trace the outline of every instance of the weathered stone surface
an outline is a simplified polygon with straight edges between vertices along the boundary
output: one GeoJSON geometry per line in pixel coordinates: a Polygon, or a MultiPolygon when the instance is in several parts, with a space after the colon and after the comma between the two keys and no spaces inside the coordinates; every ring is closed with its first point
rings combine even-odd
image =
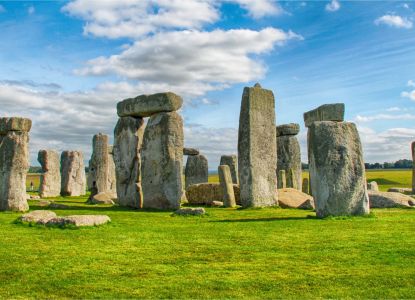
{"type": "Polygon", "coordinates": [[[25,214],[20,217],[19,220],[23,222],[45,224],[50,220],[57,217],[56,213],[46,210],[36,210],[25,214]]]}
{"type": "Polygon", "coordinates": [[[109,167],[108,165],[109,170],[108,175],[108,191],[114,193],[116,193],[116,175],[114,157],[113,150],[113,146],[111,145],[109,146],[108,147],[108,161],[109,167]]]}
{"type": "Polygon", "coordinates": [[[166,209],[179,209],[183,191],[182,175],[184,134],[183,133],[183,122],[181,116],[175,112],[161,113],[152,116],[149,120],[144,134],[142,150],[141,152],[142,158],[142,182],[144,201],[143,206],[147,208],[166,209]]]}
{"type": "Polygon", "coordinates": [[[220,165],[228,165],[230,169],[232,180],[234,184],[239,184],[238,169],[238,160],[236,155],[222,155],[220,161],[220,165]]]}
{"type": "Polygon", "coordinates": [[[81,151],[63,151],[61,155],[61,195],[66,196],[80,196],[86,194],[86,179],[83,154],[81,151]]]}
{"type": "Polygon", "coordinates": [[[308,178],[304,178],[302,184],[302,192],[306,194],[310,194],[309,189],[309,180],[308,178]]]}
{"type": "Polygon", "coordinates": [[[225,207],[234,207],[236,206],[236,202],[234,192],[232,180],[229,166],[227,165],[220,165],[218,168],[219,181],[220,183],[221,191],[223,195],[223,203],[225,207]]]}
{"type": "Polygon", "coordinates": [[[286,186],[290,188],[295,188],[301,191],[302,177],[301,156],[301,152],[299,143],[297,137],[292,135],[286,135],[277,137],[277,171],[285,170],[286,180],[286,186]]]}
{"type": "Polygon", "coordinates": [[[29,119],[17,118],[0,118],[0,125],[3,129],[0,130],[0,210],[21,211],[25,211],[29,209],[26,196],[26,177],[29,167],[29,149],[28,151],[29,136],[28,132],[31,122],[29,119]]]}
{"type": "Polygon", "coordinates": [[[1,118],[0,119],[0,135],[5,135],[10,131],[29,132],[31,128],[32,124],[32,122],[30,119],[18,117],[3,117],[1,118]]]}
{"type": "Polygon", "coordinates": [[[220,201],[212,201],[210,204],[210,206],[215,207],[222,207],[224,206],[224,202],[220,201]]]}
{"type": "Polygon", "coordinates": [[[376,181],[371,181],[373,182],[369,182],[367,185],[367,189],[373,191],[379,191],[379,189],[378,185],[376,181]]]}
{"type": "Polygon", "coordinates": [[[40,200],[41,197],[37,195],[30,195],[30,199],[33,200],[40,200]]]}
{"type": "Polygon", "coordinates": [[[337,103],[333,104],[326,104],[308,112],[304,113],[304,121],[306,127],[310,127],[313,122],[318,121],[335,121],[339,122],[344,121],[345,104],[341,103],[337,103]]]}
{"type": "MultiPolygon", "coordinates": [[[[211,205],[213,201],[222,201],[224,196],[223,195],[222,190],[219,183],[200,183],[202,184],[197,184],[189,186],[186,190],[186,197],[189,204],[211,205]]],[[[235,200],[236,204],[241,205],[240,198],[240,190],[238,185],[234,184],[233,185],[235,200]]]]}
{"type": "Polygon", "coordinates": [[[207,158],[203,155],[198,155],[188,156],[185,169],[185,186],[186,188],[191,185],[201,183],[208,182],[208,163],[207,158]]]}
{"type": "Polygon", "coordinates": [[[413,163],[412,172],[412,193],[415,194],[415,142],[412,142],[411,147],[411,151],[413,163]]]}
{"type": "Polygon", "coordinates": [[[101,133],[99,133],[93,136],[92,147],[93,150],[91,158],[89,162],[89,172],[88,176],[91,176],[92,186],[96,187],[98,193],[105,192],[109,190],[109,157],[108,152],[109,140],[109,136],[101,133]]]}
{"type": "Polygon", "coordinates": [[[277,183],[278,189],[286,188],[286,171],[284,170],[279,170],[278,173],[277,179],[277,183]]]}
{"type": "Polygon", "coordinates": [[[53,218],[46,223],[46,226],[59,226],[72,225],[78,227],[93,226],[97,226],[105,224],[111,222],[111,218],[105,215],[70,215],[72,216],[59,217],[53,218]]]}
{"type": "Polygon", "coordinates": [[[183,148],[183,155],[187,155],[191,156],[194,155],[199,155],[199,153],[200,153],[198,149],[192,148],[183,148]]]}
{"type": "Polygon", "coordinates": [[[71,208],[71,206],[59,203],[57,203],[53,202],[49,204],[49,208],[54,209],[67,209],[71,208]]]}
{"type": "Polygon", "coordinates": [[[88,199],[87,203],[90,204],[108,204],[113,205],[115,200],[117,200],[117,196],[116,193],[111,192],[107,191],[108,192],[102,192],[95,195],[94,195],[88,199]]]}
{"type": "Polygon", "coordinates": [[[300,129],[300,125],[297,123],[288,123],[290,124],[286,124],[280,125],[276,127],[276,131],[277,137],[282,136],[287,136],[296,135],[299,133],[300,129]]]}
{"type": "Polygon", "coordinates": [[[317,216],[319,217],[345,215],[361,215],[369,213],[369,206],[362,149],[359,135],[354,123],[323,121],[321,122],[315,122],[309,127],[308,136],[309,162],[311,189],[315,201],[317,216]]]}
{"type": "Polygon", "coordinates": [[[61,181],[60,164],[60,160],[59,153],[53,150],[40,150],[38,153],[38,160],[41,165],[42,169],[42,173],[40,179],[39,193],[41,197],[56,197],[60,195],[61,189],[61,181]]]}
{"type": "Polygon", "coordinates": [[[157,113],[166,112],[171,112],[176,111],[181,108],[183,101],[181,97],[175,94],[170,92],[160,93],[149,95],[141,95],[134,98],[125,99],[117,104],[117,112],[119,117],[133,116],[136,117],[148,117],[153,115],[157,113]]]}
{"type": "Polygon", "coordinates": [[[282,189],[278,189],[278,196],[279,206],[283,208],[291,208],[310,209],[314,209],[314,202],[313,197],[302,192],[296,189],[290,188],[286,188],[282,189]]]}
{"type": "Polygon", "coordinates": [[[407,193],[411,193],[412,191],[412,189],[410,188],[405,188],[393,187],[388,189],[388,192],[395,192],[404,194],[407,193]]]}
{"type": "Polygon", "coordinates": [[[239,179],[242,207],[260,207],[277,205],[277,176],[276,172],[277,160],[276,138],[275,115],[275,102],[273,93],[270,90],[262,89],[259,85],[252,88],[246,87],[243,92],[239,122],[238,147],[238,157],[239,179]]]}
{"type": "Polygon", "coordinates": [[[181,208],[175,211],[174,213],[177,215],[204,215],[206,213],[204,208],[192,208],[188,207],[186,208],[181,208]]]}
{"type": "Polygon", "coordinates": [[[120,206],[124,206],[136,208],[141,208],[143,199],[142,195],[141,180],[141,162],[140,151],[142,143],[144,131],[144,121],[142,118],[126,117],[121,117],[118,121],[114,131],[114,145],[113,149],[115,166],[116,180],[117,202],[120,206]]]}
{"type": "Polygon", "coordinates": [[[409,196],[399,193],[391,192],[368,191],[370,207],[373,208],[382,208],[405,207],[413,207],[415,204],[415,199],[409,196]]]}

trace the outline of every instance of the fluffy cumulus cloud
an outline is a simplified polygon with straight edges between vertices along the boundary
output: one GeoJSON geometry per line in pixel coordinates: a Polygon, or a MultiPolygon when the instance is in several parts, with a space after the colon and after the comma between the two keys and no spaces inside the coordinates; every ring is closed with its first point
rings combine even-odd
{"type": "Polygon", "coordinates": [[[339,1],[337,0],[332,0],[330,3],[326,4],[325,9],[330,12],[334,12],[340,9],[341,6],[339,1]]]}
{"type": "MultiPolygon", "coordinates": [[[[404,91],[401,93],[401,97],[405,98],[409,98],[410,100],[415,101],[415,89],[414,89],[410,91],[404,91]]],[[[415,87],[415,82],[413,80],[409,80],[407,84],[408,87],[413,88],[415,87]]]]}
{"type": "Polygon", "coordinates": [[[273,15],[278,15],[283,13],[283,9],[275,2],[277,1],[263,0],[229,0],[229,2],[233,2],[237,3],[242,7],[248,11],[249,15],[251,15],[255,19],[273,15]]]}
{"type": "Polygon", "coordinates": [[[77,71],[78,74],[87,75],[99,75],[116,74],[122,77],[139,81],[143,84],[159,87],[170,87],[175,90],[183,92],[185,96],[200,96],[208,91],[222,88],[230,84],[255,80],[265,75],[266,68],[262,63],[250,57],[251,54],[260,54],[272,50],[275,45],[281,45],[291,39],[297,39],[302,38],[292,32],[286,32],[273,28],[266,28],[260,31],[246,30],[217,30],[209,32],[197,31],[177,31],[161,33],[139,40],[119,54],[108,57],[99,57],[88,62],[85,68],[77,71]]]}
{"type": "Polygon", "coordinates": [[[384,24],[392,27],[399,28],[409,29],[413,27],[413,25],[412,21],[407,18],[399,16],[400,15],[385,15],[375,20],[375,24],[378,25],[384,24]]]}

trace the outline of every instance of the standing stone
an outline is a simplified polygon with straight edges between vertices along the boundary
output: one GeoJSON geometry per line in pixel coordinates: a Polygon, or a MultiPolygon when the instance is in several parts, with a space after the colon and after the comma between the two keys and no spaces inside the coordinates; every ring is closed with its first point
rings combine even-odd
{"type": "Polygon", "coordinates": [[[286,178],[286,186],[289,188],[293,188],[301,190],[302,178],[301,155],[300,145],[296,136],[300,129],[299,124],[292,123],[281,125],[276,127],[277,135],[277,171],[285,170],[286,178]]]}
{"type": "Polygon", "coordinates": [[[321,121],[312,123],[309,128],[308,137],[309,162],[311,185],[311,189],[316,205],[316,212],[318,217],[346,215],[361,215],[369,213],[369,202],[367,190],[361,142],[355,124],[346,122],[321,121]]]}
{"type": "Polygon", "coordinates": [[[411,147],[412,158],[413,162],[412,175],[412,193],[415,194],[415,142],[412,142],[411,147]]]}
{"type": "Polygon", "coordinates": [[[203,155],[198,154],[200,155],[196,155],[188,156],[185,169],[185,185],[186,189],[189,185],[195,184],[208,182],[208,163],[207,158],[203,155]]]}
{"type": "Polygon", "coordinates": [[[228,165],[230,169],[231,174],[233,183],[235,184],[239,184],[238,171],[238,163],[237,156],[235,155],[222,155],[220,161],[220,165],[228,165]]]}
{"type": "Polygon", "coordinates": [[[40,179],[39,193],[42,198],[47,197],[56,197],[60,195],[61,189],[60,159],[58,152],[51,150],[40,150],[38,153],[38,160],[42,167],[42,173],[40,179]]]}
{"type": "Polygon", "coordinates": [[[309,180],[308,178],[304,178],[302,184],[302,192],[306,194],[309,194],[309,180]]]}
{"type": "Polygon", "coordinates": [[[277,186],[276,171],[277,159],[276,138],[275,115],[275,102],[273,93],[269,90],[263,89],[257,84],[251,88],[246,87],[243,92],[239,122],[238,145],[238,161],[240,192],[241,202],[243,207],[261,207],[277,205],[277,186]]]}
{"type": "Polygon", "coordinates": [[[235,207],[236,205],[235,196],[234,194],[233,183],[229,166],[227,165],[220,165],[218,168],[219,180],[223,195],[223,202],[225,207],[235,207]]]}
{"type": "Polygon", "coordinates": [[[120,117],[114,130],[114,141],[113,154],[115,166],[116,180],[116,187],[118,203],[121,206],[136,208],[142,208],[143,196],[142,198],[141,175],[141,164],[140,151],[143,139],[144,129],[144,120],[140,117],[120,117]]]}
{"type": "Polygon", "coordinates": [[[183,122],[181,116],[176,112],[170,112],[168,113],[159,113],[151,116],[146,127],[143,140],[143,144],[141,152],[142,162],[142,184],[144,200],[143,206],[146,208],[165,209],[179,209],[183,191],[182,175],[184,138],[183,131],[183,122]]]}
{"type": "Polygon", "coordinates": [[[80,196],[86,194],[86,179],[84,163],[84,159],[82,151],[63,151],[61,155],[61,196],[80,196]]]}
{"type": "Polygon", "coordinates": [[[115,167],[114,156],[113,147],[114,146],[110,145],[108,147],[108,160],[109,168],[108,181],[108,185],[107,187],[109,192],[116,194],[116,176],[115,167]]]}
{"type": "Polygon", "coordinates": [[[286,171],[284,170],[279,170],[278,172],[278,176],[277,180],[278,184],[278,189],[286,188],[286,171]]]}
{"type": "Polygon", "coordinates": [[[0,118],[0,210],[21,211],[25,211],[29,209],[26,192],[26,178],[29,167],[29,152],[28,148],[29,138],[29,132],[32,124],[30,119],[13,117],[11,118],[0,118]]]}
{"type": "Polygon", "coordinates": [[[108,191],[109,177],[109,160],[108,149],[109,139],[108,135],[100,133],[93,136],[93,143],[92,141],[93,148],[93,152],[91,158],[89,162],[89,175],[92,181],[92,186],[95,186],[97,190],[96,191],[97,193],[106,192],[108,191]]]}

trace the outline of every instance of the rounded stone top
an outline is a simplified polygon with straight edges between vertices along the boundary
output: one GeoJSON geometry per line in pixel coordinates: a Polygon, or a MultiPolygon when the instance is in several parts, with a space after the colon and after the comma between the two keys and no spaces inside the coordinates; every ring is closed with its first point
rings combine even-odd
{"type": "Polygon", "coordinates": [[[288,123],[290,124],[286,124],[280,125],[276,127],[277,137],[279,136],[296,135],[299,133],[300,129],[300,128],[299,124],[295,123],[288,123]]]}
{"type": "Polygon", "coordinates": [[[262,88],[262,86],[258,83],[257,83],[253,86],[257,88],[262,88]]]}

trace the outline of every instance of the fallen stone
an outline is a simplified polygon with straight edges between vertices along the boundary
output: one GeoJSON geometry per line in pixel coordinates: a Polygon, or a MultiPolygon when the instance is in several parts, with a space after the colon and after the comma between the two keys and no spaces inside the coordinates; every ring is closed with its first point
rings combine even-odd
{"type": "Polygon", "coordinates": [[[371,181],[373,182],[369,182],[367,185],[367,189],[373,191],[379,191],[379,189],[378,185],[376,181],[371,181]]]}
{"type": "Polygon", "coordinates": [[[48,206],[52,203],[51,202],[46,200],[42,200],[37,203],[36,204],[37,206],[44,207],[48,206]]]}
{"type": "Polygon", "coordinates": [[[369,205],[362,148],[359,135],[354,123],[344,122],[320,121],[322,122],[313,122],[309,128],[308,134],[309,166],[311,186],[311,191],[315,202],[317,217],[349,215],[363,215],[369,213],[369,205]]]}
{"type": "MultiPolygon", "coordinates": [[[[189,186],[186,190],[186,197],[189,204],[207,205],[211,205],[213,201],[218,201],[222,202],[223,196],[222,190],[219,183],[200,183],[202,184],[197,184],[189,186]]],[[[236,204],[240,205],[240,190],[238,185],[233,184],[235,199],[236,204]]]]}
{"type": "Polygon", "coordinates": [[[228,165],[230,169],[232,180],[233,184],[239,184],[238,171],[238,160],[236,155],[222,155],[220,161],[220,165],[228,165]]]}
{"type": "Polygon", "coordinates": [[[115,193],[111,192],[102,192],[97,194],[96,194],[89,198],[87,202],[89,204],[107,204],[114,205],[114,201],[116,201],[117,197],[117,196],[115,193]]]}
{"type": "Polygon", "coordinates": [[[33,200],[37,200],[41,199],[41,197],[37,195],[30,195],[30,199],[33,200]]]}
{"type": "Polygon", "coordinates": [[[234,192],[232,180],[229,166],[227,165],[220,165],[218,168],[219,181],[220,183],[221,191],[223,195],[223,205],[226,207],[235,207],[236,205],[235,197],[234,192]]]}
{"type": "Polygon", "coordinates": [[[183,121],[180,115],[176,112],[163,112],[152,116],[149,120],[145,130],[141,152],[142,162],[141,170],[142,176],[143,202],[143,207],[147,208],[162,209],[179,209],[183,191],[182,173],[183,171],[183,145],[184,141],[183,126],[183,121]]]}
{"type": "Polygon", "coordinates": [[[42,174],[40,180],[39,193],[41,197],[56,197],[60,195],[61,189],[61,169],[60,162],[59,153],[53,150],[40,150],[38,153],[38,160],[42,167],[42,174]]]}
{"type": "Polygon", "coordinates": [[[293,188],[286,188],[282,189],[278,189],[279,201],[279,206],[283,208],[289,208],[310,209],[314,209],[314,201],[313,197],[293,188]]]}
{"type": "Polygon", "coordinates": [[[188,155],[190,156],[195,155],[199,155],[199,150],[194,148],[183,148],[183,155],[188,155]]]}
{"type": "Polygon", "coordinates": [[[82,151],[63,151],[61,155],[61,196],[80,196],[86,194],[86,177],[84,164],[84,160],[82,151]]]}
{"type": "Polygon", "coordinates": [[[0,135],[7,135],[8,131],[12,131],[28,132],[31,130],[32,122],[30,119],[18,117],[3,117],[1,118],[0,119],[0,135]]]}
{"type": "Polygon", "coordinates": [[[210,205],[210,206],[215,207],[220,207],[224,206],[224,202],[220,201],[212,201],[210,205]]]}
{"type": "Polygon", "coordinates": [[[276,131],[277,137],[282,136],[290,136],[294,135],[294,136],[298,134],[300,130],[300,125],[296,123],[288,123],[290,124],[286,124],[280,125],[276,127],[276,131]]]}
{"type": "Polygon", "coordinates": [[[394,188],[390,188],[389,187],[388,192],[395,192],[404,194],[407,193],[412,193],[412,189],[410,188],[406,188],[392,187],[394,188]]]}
{"type": "Polygon", "coordinates": [[[54,209],[67,209],[72,207],[69,206],[64,204],[52,202],[52,203],[49,204],[49,208],[54,209]]]}
{"type": "Polygon", "coordinates": [[[304,121],[306,127],[310,127],[313,122],[320,121],[335,121],[339,122],[344,121],[345,104],[341,103],[337,103],[333,104],[326,104],[308,112],[304,113],[304,121]]]}
{"type": "Polygon", "coordinates": [[[185,186],[186,188],[191,185],[195,184],[208,182],[208,163],[207,158],[203,155],[198,155],[188,156],[185,169],[185,186]]]}
{"type": "Polygon", "coordinates": [[[181,216],[188,215],[194,215],[192,216],[199,215],[203,215],[206,213],[204,208],[180,208],[173,213],[177,215],[183,215],[181,216]]]}
{"type": "Polygon", "coordinates": [[[407,195],[401,194],[402,193],[390,192],[368,191],[370,207],[373,208],[382,208],[405,207],[413,207],[415,204],[415,199],[407,195]]]}
{"type": "Polygon", "coordinates": [[[37,210],[30,212],[23,215],[18,219],[23,222],[45,224],[50,220],[57,217],[56,213],[46,210],[37,210]]]}
{"type": "Polygon", "coordinates": [[[52,218],[46,224],[46,226],[61,226],[72,225],[77,227],[96,226],[102,225],[111,222],[111,218],[105,215],[73,215],[69,216],[52,218]]]}
{"type": "Polygon", "coordinates": [[[117,104],[117,112],[119,117],[125,117],[129,116],[138,117],[148,117],[158,113],[165,112],[171,112],[176,111],[181,108],[183,101],[181,97],[175,94],[170,92],[162,93],[148,95],[141,95],[134,98],[125,99],[117,104]]]}
{"type": "Polygon", "coordinates": [[[277,205],[277,176],[276,172],[277,162],[276,135],[275,116],[275,102],[273,93],[270,90],[262,89],[259,84],[251,88],[246,87],[243,92],[241,106],[239,122],[238,145],[238,161],[240,193],[241,202],[243,207],[262,207],[277,205]]]}

